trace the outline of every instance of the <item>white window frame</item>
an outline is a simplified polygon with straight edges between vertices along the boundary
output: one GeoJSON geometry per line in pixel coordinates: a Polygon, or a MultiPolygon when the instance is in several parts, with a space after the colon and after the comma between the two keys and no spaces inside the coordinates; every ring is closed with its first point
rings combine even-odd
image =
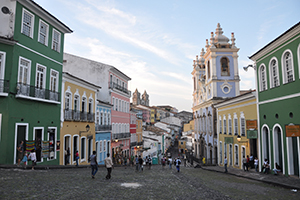
{"type": "Polygon", "coordinates": [[[246,136],[246,122],[245,117],[243,112],[241,112],[240,117],[240,135],[242,136],[246,136]],[[244,121],[243,123],[241,122],[244,121]]]}
{"type": "Polygon", "coordinates": [[[45,89],[46,81],[46,75],[47,67],[42,65],[38,63],[36,65],[36,76],[35,83],[35,87],[39,89],[45,89]],[[42,88],[36,86],[39,86],[36,84],[38,84],[37,80],[38,81],[37,79],[38,75],[40,79],[41,77],[40,75],[42,74],[43,75],[42,86],[42,88]],[[43,72],[38,71],[39,66],[41,68],[43,68],[43,72]]]}
{"type": "Polygon", "coordinates": [[[234,146],[234,164],[235,166],[239,166],[239,146],[240,145],[236,144],[234,146]]]}
{"type": "Polygon", "coordinates": [[[115,103],[115,98],[113,96],[112,101],[112,103],[113,107],[112,107],[114,111],[116,106],[115,103]]]}
{"type": "Polygon", "coordinates": [[[65,94],[65,107],[63,108],[67,109],[66,104],[67,102],[67,98],[69,101],[69,105],[68,109],[71,110],[72,108],[72,94],[70,92],[66,91],[65,94]]]}
{"type": "Polygon", "coordinates": [[[1,56],[2,54],[2,59],[0,59],[0,79],[4,80],[5,76],[5,66],[6,56],[6,52],[0,51],[1,56]]]}
{"type": "Polygon", "coordinates": [[[230,114],[228,114],[228,121],[227,119],[228,123],[228,135],[232,135],[232,119],[230,114]]]}
{"type": "MultiPolygon", "coordinates": [[[[27,78],[26,76],[27,80],[26,83],[23,82],[23,79],[21,83],[25,84],[29,85],[30,83],[31,66],[31,60],[29,60],[25,58],[20,56],[19,58],[19,62],[18,75],[18,83],[20,83],[19,81],[20,79],[20,68],[23,67],[27,67],[27,78]],[[28,62],[28,66],[25,66],[21,65],[21,61],[23,60],[27,62],[28,62]]],[[[24,69],[23,72],[24,74],[24,69]]],[[[23,74],[22,75],[23,77],[23,74]]],[[[24,77],[23,78],[24,80],[24,77]]]]}
{"type": "Polygon", "coordinates": [[[80,111],[80,95],[76,92],[74,95],[74,111],[80,111]],[[77,100],[77,105],[75,101],[75,100],[77,100]]]}
{"type": "Polygon", "coordinates": [[[263,64],[261,64],[259,68],[259,91],[261,91],[261,92],[266,90],[268,89],[267,84],[267,69],[265,65],[263,64]],[[263,72],[265,73],[262,73],[262,67],[264,67],[264,71],[263,72]]]}
{"type": "Polygon", "coordinates": [[[234,118],[233,116],[234,120],[233,122],[234,126],[234,135],[239,135],[238,122],[238,118],[236,113],[234,113],[234,118]]]}
{"type": "Polygon", "coordinates": [[[94,123],[99,124],[100,124],[100,113],[98,109],[96,112],[96,122],[94,123]]]}
{"type": "Polygon", "coordinates": [[[295,81],[295,74],[294,67],[293,58],[293,54],[291,50],[288,49],[284,51],[282,55],[281,61],[282,67],[283,84],[285,84],[289,83],[288,80],[286,68],[285,62],[285,58],[284,58],[286,53],[290,53],[291,57],[291,71],[293,76],[293,80],[291,82],[295,81]]]}
{"type": "Polygon", "coordinates": [[[39,29],[38,40],[40,43],[45,45],[48,46],[48,41],[49,29],[49,25],[47,23],[40,19],[39,22],[39,29]],[[46,31],[45,35],[44,34],[44,33],[41,32],[41,26],[42,24],[46,26],[46,31]],[[44,44],[41,40],[41,35],[43,35],[46,36],[45,37],[45,42],[44,44]]]}
{"type": "Polygon", "coordinates": [[[49,90],[53,92],[58,92],[59,80],[59,72],[53,69],[50,70],[49,90]],[[55,81],[55,87],[54,89],[56,90],[53,90],[53,84],[55,81]],[[53,72],[56,73],[56,76],[52,75],[53,72]]]}
{"type": "Polygon", "coordinates": [[[100,125],[103,125],[103,109],[100,113],[100,125]]]}
{"type": "Polygon", "coordinates": [[[116,111],[120,110],[118,108],[118,99],[117,98],[115,99],[116,103],[115,111],[116,111]]]}
{"type": "Polygon", "coordinates": [[[89,114],[93,113],[93,106],[94,108],[93,104],[94,106],[93,99],[92,97],[89,97],[88,108],[88,113],[91,113],[89,114]]]}
{"type": "Polygon", "coordinates": [[[51,49],[60,53],[61,43],[61,33],[55,29],[53,29],[52,34],[52,42],[51,49]],[[53,40],[55,39],[54,36],[54,35],[55,33],[58,34],[58,41],[53,40]],[[57,47],[53,45],[56,44],[57,44],[57,47]]]}
{"type": "Polygon", "coordinates": [[[83,96],[82,95],[81,106],[80,104],[81,108],[81,112],[86,112],[87,108],[87,98],[85,94],[85,92],[83,96]],[[82,107],[82,103],[84,102],[84,107],[82,107]]]}
{"type": "MultiPolygon", "coordinates": [[[[48,156],[47,161],[54,160],[58,157],[56,156],[57,152],[57,139],[58,141],[57,134],[57,127],[48,127],[48,129],[54,129],[55,131],[55,135],[54,133],[55,138],[54,141],[55,139],[54,146],[54,158],[52,159],[51,160],[48,156]]],[[[47,129],[47,139],[50,143],[50,135],[47,129]]],[[[50,154],[50,150],[49,148],[49,152],[50,154]]]]}
{"type": "Polygon", "coordinates": [[[272,88],[280,86],[279,72],[278,67],[278,61],[276,57],[272,57],[270,60],[269,65],[269,76],[270,88],[272,88]],[[272,63],[274,60],[276,63],[276,64],[273,68],[272,63]],[[275,83],[275,79],[276,77],[278,82],[276,86],[275,83]],[[273,73],[273,69],[275,69],[276,73],[275,76],[273,73]]]}
{"type": "Polygon", "coordinates": [[[223,130],[224,130],[223,134],[227,134],[226,131],[226,122],[227,124],[226,120],[226,116],[224,114],[223,119],[223,127],[224,125],[223,130]]]}
{"type": "Polygon", "coordinates": [[[80,138],[80,154],[81,162],[87,161],[86,160],[86,155],[87,151],[86,153],[87,143],[87,138],[84,136],[80,138]],[[84,139],[85,140],[84,144],[85,146],[83,149],[82,144],[82,140],[84,139]],[[85,151],[83,153],[84,157],[82,157],[82,151],[85,151]]]}
{"type": "Polygon", "coordinates": [[[219,118],[219,133],[222,134],[222,119],[220,115],[219,118]]]}
{"type": "MultiPolygon", "coordinates": [[[[34,28],[34,20],[35,22],[34,18],[35,18],[34,14],[33,14],[24,8],[22,10],[22,18],[21,29],[21,33],[29,37],[33,38],[34,28]],[[29,30],[29,35],[25,34],[24,31],[24,17],[25,13],[31,16],[31,23],[30,21],[31,25],[29,26],[30,32],[29,30]]],[[[28,24],[27,25],[28,27],[28,24]]]]}

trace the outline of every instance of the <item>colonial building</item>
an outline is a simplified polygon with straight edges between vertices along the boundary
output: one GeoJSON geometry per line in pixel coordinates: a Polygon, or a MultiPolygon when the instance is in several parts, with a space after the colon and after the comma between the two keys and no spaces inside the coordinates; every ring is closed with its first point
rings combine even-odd
{"type": "Polygon", "coordinates": [[[226,155],[228,162],[228,166],[242,169],[243,167],[242,160],[248,156],[258,157],[258,151],[257,128],[256,98],[256,91],[249,91],[245,93],[238,96],[214,105],[217,110],[218,150],[218,163],[220,166],[224,166],[224,159],[226,155]]]}
{"type": "Polygon", "coordinates": [[[254,66],[257,86],[258,110],[259,121],[260,159],[262,161],[266,158],[273,169],[276,162],[282,169],[284,175],[295,175],[299,177],[300,171],[300,142],[299,138],[300,134],[300,91],[299,93],[300,82],[300,22],[299,22],[251,56],[250,59],[254,61],[254,66]]]}
{"type": "Polygon", "coordinates": [[[100,86],[95,85],[88,82],[84,80],[74,76],[69,73],[63,73],[62,86],[61,122],[60,147],[61,148],[60,155],[60,165],[71,164],[75,164],[76,152],[77,150],[79,154],[79,165],[83,164],[84,165],[88,165],[88,159],[96,147],[95,144],[95,120],[96,94],[100,90],[100,86]],[[65,153],[69,150],[70,152],[70,156],[65,156],[65,153]]]}
{"type": "Polygon", "coordinates": [[[101,90],[98,92],[97,99],[103,102],[113,105],[111,109],[111,120],[109,125],[112,125],[111,146],[111,151],[113,158],[120,155],[129,157],[130,141],[130,117],[129,113],[130,107],[130,101],[131,93],[128,89],[128,82],[132,79],[116,68],[112,66],[98,62],[83,58],[73,55],[65,53],[64,56],[64,71],[69,72],[96,85],[101,86],[101,90]]]}
{"type": "Polygon", "coordinates": [[[233,32],[231,35],[231,43],[229,43],[229,39],[224,35],[220,25],[218,23],[215,34],[211,32],[210,44],[206,39],[206,51],[202,50],[199,57],[197,55],[194,61],[192,74],[193,82],[193,105],[192,109],[193,111],[195,124],[194,141],[194,155],[199,158],[205,157],[208,164],[217,164],[217,135],[216,122],[217,118],[214,104],[229,98],[239,95],[239,83],[240,81],[238,69],[238,53],[239,49],[235,46],[235,40],[233,32]]]}
{"type": "Polygon", "coordinates": [[[132,104],[135,105],[142,105],[149,106],[149,96],[146,91],[146,89],[144,92],[142,96],[142,98],[140,98],[140,94],[137,89],[136,89],[134,93],[132,95],[132,104]]]}
{"type": "Polygon", "coordinates": [[[60,137],[60,116],[62,68],[63,60],[64,34],[73,32],[72,30],[32,0],[1,0],[0,23],[0,116],[0,150],[2,154],[0,158],[0,163],[7,164],[15,164],[17,161],[17,147],[20,141],[24,141],[26,151],[36,148],[37,163],[50,165],[55,164],[59,164],[59,148],[56,144],[60,137]]]}

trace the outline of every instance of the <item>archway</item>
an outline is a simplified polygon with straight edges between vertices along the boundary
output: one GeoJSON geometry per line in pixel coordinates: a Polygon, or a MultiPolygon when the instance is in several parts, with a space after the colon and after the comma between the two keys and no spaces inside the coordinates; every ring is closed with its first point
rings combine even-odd
{"type": "Polygon", "coordinates": [[[282,132],[279,126],[276,126],[273,130],[273,134],[274,150],[274,167],[276,162],[283,170],[284,168],[283,163],[284,165],[283,158],[283,153],[282,136],[282,132]]]}

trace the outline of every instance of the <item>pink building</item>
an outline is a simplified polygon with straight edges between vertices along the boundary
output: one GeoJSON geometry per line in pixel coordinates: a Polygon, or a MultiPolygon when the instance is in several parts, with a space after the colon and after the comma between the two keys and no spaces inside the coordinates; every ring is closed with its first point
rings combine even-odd
{"type": "Polygon", "coordinates": [[[143,110],[143,122],[149,125],[151,121],[151,108],[147,106],[143,105],[137,105],[137,107],[143,110]]]}

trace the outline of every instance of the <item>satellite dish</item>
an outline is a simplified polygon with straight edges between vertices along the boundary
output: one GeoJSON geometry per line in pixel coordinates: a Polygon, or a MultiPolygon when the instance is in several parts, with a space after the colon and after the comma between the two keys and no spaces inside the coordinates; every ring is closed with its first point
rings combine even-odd
{"type": "Polygon", "coordinates": [[[4,14],[10,14],[9,8],[8,8],[5,6],[4,5],[1,9],[4,14]]]}

